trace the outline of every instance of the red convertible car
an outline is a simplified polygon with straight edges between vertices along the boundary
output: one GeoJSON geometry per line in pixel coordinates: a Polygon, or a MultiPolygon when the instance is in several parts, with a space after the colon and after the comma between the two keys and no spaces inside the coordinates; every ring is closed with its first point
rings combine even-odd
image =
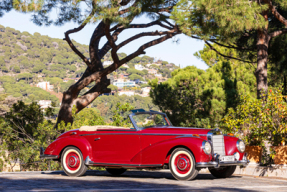
{"type": "Polygon", "coordinates": [[[134,110],[129,116],[132,126],[132,128],[111,126],[83,126],[77,129],[66,132],[61,135],[45,149],[41,148],[40,153],[40,158],[52,159],[56,161],[60,161],[65,173],[70,176],[82,176],[87,170],[88,166],[104,167],[111,175],[119,175],[123,173],[128,169],[169,169],[174,177],[179,180],[193,180],[197,175],[199,170],[203,168],[208,168],[211,174],[216,177],[221,178],[230,177],[234,172],[237,166],[247,166],[248,162],[244,142],[231,134],[223,135],[219,129],[211,129],[180,127],[173,127],[166,114],[154,111],[134,110]]]}

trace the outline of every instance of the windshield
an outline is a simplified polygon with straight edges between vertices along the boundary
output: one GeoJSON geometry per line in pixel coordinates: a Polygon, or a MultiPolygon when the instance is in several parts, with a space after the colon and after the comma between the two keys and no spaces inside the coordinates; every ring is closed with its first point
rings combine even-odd
{"type": "Polygon", "coordinates": [[[148,114],[144,113],[146,114],[137,114],[133,116],[133,118],[137,126],[138,127],[142,129],[143,128],[158,126],[168,126],[169,124],[168,120],[167,119],[164,115],[160,114],[148,114]]]}

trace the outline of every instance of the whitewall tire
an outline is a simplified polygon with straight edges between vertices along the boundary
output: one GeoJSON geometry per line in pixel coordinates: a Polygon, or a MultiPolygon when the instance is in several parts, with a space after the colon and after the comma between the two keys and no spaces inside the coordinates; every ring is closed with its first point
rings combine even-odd
{"type": "Polygon", "coordinates": [[[170,157],[169,163],[169,167],[172,174],[177,180],[191,180],[195,178],[198,174],[198,170],[195,169],[195,160],[193,154],[188,150],[184,148],[176,148],[172,153],[170,157]]]}
{"type": "Polygon", "coordinates": [[[75,177],[82,176],[86,172],[88,168],[87,167],[84,163],[83,156],[81,152],[78,148],[74,147],[67,147],[63,152],[61,158],[61,164],[65,173],[69,176],[73,176],[75,177]]]}

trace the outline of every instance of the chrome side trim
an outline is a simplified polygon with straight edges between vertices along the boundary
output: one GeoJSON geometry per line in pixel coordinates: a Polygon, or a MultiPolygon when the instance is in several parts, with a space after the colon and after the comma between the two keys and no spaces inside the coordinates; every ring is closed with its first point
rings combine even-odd
{"type": "Polygon", "coordinates": [[[88,158],[87,160],[88,156],[85,161],[86,166],[87,165],[91,165],[89,166],[93,165],[102,166],[107,166],[114,167],[112,166],[128,167],[162,167],[162,164],[148,164],[144,165],[138,164],[125,164],[109,163],[104,163],[94,162],[89,159],[88,158]]]}
{"type": "Polygon", "coordinates": [[[48,155],[44,154],[39,156],[41,157],[39,158],[44,159],[58,159],[59,156],[57,155],[48,155]]]}
{"type": "Polygon", "coordinates": [[[81,134],[80,136],[96,135],[139,135],[137,136],[142,135],[147,135],[162,136],[175,136],[190,137],[196,137],[191,135],[193,134],[171,134],[165,133],[167,134],[161,133],[143,133],[143,134],[136,132],[138,133],[101,133],[85,134],[81,134]]]}

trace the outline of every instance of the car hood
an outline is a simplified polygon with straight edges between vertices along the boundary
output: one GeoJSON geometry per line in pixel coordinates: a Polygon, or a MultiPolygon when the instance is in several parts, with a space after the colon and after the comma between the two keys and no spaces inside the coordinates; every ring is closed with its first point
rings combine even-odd
{"type": "Polygon", "coordinates": [[[158,127],[152,127],[143,129],[142,132],[151,133],[162,133],[179,134],[193,134],[206,135],[208,132],[212,130],[213,129],[197,128],[187,127],[183,127],[165,126],[162,126],[158,127]]]}

